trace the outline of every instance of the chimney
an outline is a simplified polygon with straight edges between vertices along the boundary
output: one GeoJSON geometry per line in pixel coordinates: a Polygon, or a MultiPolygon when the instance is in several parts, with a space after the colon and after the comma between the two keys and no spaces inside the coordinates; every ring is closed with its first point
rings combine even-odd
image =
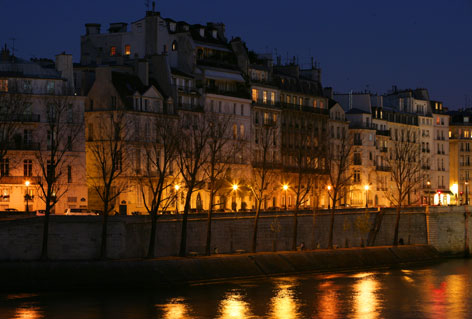
{"type": "Polygon", "coordinates": [[[60,73],[62,78],[67,80],[67,85],[66,83],[67,89],[71,91],[69,92],[74,92],[74,87],[73,68],[72,55],[70,54],[66,54],[64,51],[63,53],[56,55],[55,66],[56,70],[60,73]]]}
{"type": "Polygon", "coordinates": [[[137,63],[137,68],[136,72],[139,78],[143,84],[147,87],[149,84],[149,63],[145,60],[139,60],[137,63]]]}
{"type": "Polygon", "coordinates": [[[100,34],[100,29],[101,25],[100,24],[92,23],[87,23],[86,25],[85,23],[86,31],[86,35],[99,34],[100,34]]]}

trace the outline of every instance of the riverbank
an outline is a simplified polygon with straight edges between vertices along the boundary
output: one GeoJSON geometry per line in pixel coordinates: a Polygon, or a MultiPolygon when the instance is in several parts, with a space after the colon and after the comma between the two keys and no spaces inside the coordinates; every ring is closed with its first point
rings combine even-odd
{"type": "Polygon", "coordinates": [[[355,248],[328,250],[318,250],[298,252],[288,252],[224,255],[217,255],[205,257],[191,257],[183,258],[173,257],[148,260],[80,261],[59,261],[41,262],[37,261],[19,262],[0,262],[0,289],[4,291],[87,289],[92,288],[150,288],[192,284],[198,284],[239,279],[300,274],[305,273],[323,273],[380,268],[391,268],[415,265],[432,264],[440,261],[441,257],[435,248],[425,245],[413,245],[409,246],[355,248]]]}

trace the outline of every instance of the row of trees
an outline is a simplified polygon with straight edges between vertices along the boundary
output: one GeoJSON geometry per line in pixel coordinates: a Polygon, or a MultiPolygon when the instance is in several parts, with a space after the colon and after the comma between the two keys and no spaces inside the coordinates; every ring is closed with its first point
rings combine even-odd
{"type": "MultiPolygon", "coordinates": [[[[138,185],[145,206],[152,220],[147,257],[154,258],[158,212],[164,210],[178,200],[174,186],[182,184],[186,191],[185,204],[183,210],[181,237],[179,255],[185,256],[187,248],[187,223],[193,194],[200,189],[207,190],[210,198],[207,225],[206,255],[211,253],[211,226],[217,193],[227,186],[230,178],[229,170],[236,165],[236,155],[248,148],[247,141],[234,140],[231,135],[232,117],[206,113],[193,113],[178,117],[164,116],[154,118],[152,138],[144,141],[136,138],[131,128],[133,120],[124,111],[113,111],[100,114],[98,133],[87,146],[87,155],[93,167],[88,167],[87,182],[103,203],[101,257],[106,258],[108,217],[121,193],[127,190],[131,181],[138,185]],[[141,173],[132,170],[131,155],[137,149],[144,152],[144,168],[141,173]]],[[[316,192],[327,185],[332,186],[329,195],[332,203],[329,236],[329,247],[333,246],[333,229],[336,207],[347,188],[352,183],[351,164],[353,143],[349,135],[345,134],[336,141],[325,138],[315,147],[310,147],[310,136],[300,134],[290,155],[294,160],[289,170],[275,164],[271,153],[274,149],[273,143],[279,133],[275,125],[263,125],[260,130],[257,156],[251,156],[250,173],[248,163],[244,163],[246,176],[238,176],[243,180],[254,197],[256,205],[252,244],[252,251],[257,251],[258,224],[262,205],[271,195],[270,185],[283,176],[294,183],[295,205],[292,248],[297,249],[298,210],[310,199],[317,204],[316,192]]],[[[45,100],[47,111],[46,133],[44,139],[48,149],[35,152],[40,169],[38,184],[40,195],[46,206],[41,257],[47,258],[49,219],[50,214],[59,199],[67,193],[69,184],[62,182],[66,168],[76,159],[69,155],[73,145],[83,134],[84,128],[83,121],[78,119],[71,120],[72,102],[65,96],[55,96],[45,100]]],[[[415,190],[421,182],[421,155],[418,144],[406,138],[391,142],[390,151],[385,159],[391,171],[391,178],[396,190],[387,192],[390,199],[397,207],[394,244],[398,244],[398,231],[401,209],[409,193],[415,190]]],[[[23,115],[30,103],[23,95],[3,94],[0,98],[2,120],[0,128],[0,160],[6,158],[19,122],[11,117],[23,115]]],[[[403,134],[413,134],[407,130],[403,134]]]]}

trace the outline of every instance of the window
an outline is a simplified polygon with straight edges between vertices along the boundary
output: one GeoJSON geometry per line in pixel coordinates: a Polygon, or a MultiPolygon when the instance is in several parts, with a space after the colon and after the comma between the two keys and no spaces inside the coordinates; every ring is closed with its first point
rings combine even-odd
{"type": "Polygon", "coordinates": [[[32,160],[30,160],[26,159],[25,161],[24,159],[24,176],[27,177],[31,177],[32,175],[32,160]]]}
{"type": "Polygon", "coordinates": [[[255,103],[257,101],[258,97],[258,93],[257,89],[252,89],[252,99],[255,103]]]}
{"type": "Polygon", "coordinates": [[[244,139],[245,133],[245,129],[244,125],[241,124],[240,127],[240,135],[241,139],[244,139]]]}
{"type": "Polygon", "coordinates": [[[267,104],[267,91],[263,91],[263,103],[266,104],[267,104]]]}
{"type": "Polygon", "coordinates": [[[67,149],[68,151],[72,151],[72,136],[69,135],[67,138],[67,149]]]}
{"type": "MultiPolygon", "coordinates": [[[[29,93],[32,91],[32,84],[31,80],[24,80],[23,84],[23,88],[24,92],[29,93]]],[[[0,90],[1,92],[1,88],[0,90]]]]}
{"type": "Polygon", "coordinates": [[[88,124],[88,136],[87,140],[89,141],[93,141],[94,137],[93,132],[93,124],[88,124]]]}
{"type": "Polygon", "coordinates": [[[233,114],[237,114],[236,113],[237,104],[235,102],[233,105],[233,114]]]}
{"type": "Polygon", "coordinates": [[[49,94],[53,94],[55,91],[55,82],[53,81],[48,81],[47,84],[47,93],[49,94]]]}
{"type": "Polygon", "coordinates": [[[274,104],[275,102],[275,92],[271,92],[270,94],[270,98],[271,104],[274,104]]]}
{"type": "Polygon", "coordinates": [[[129,56],[131,53],[131,46],[129,45],[125,45],[125,55],[129,56]]]}
{"type": "Polygon", "coordinates": [[[172,51],[176,51],[177,49],[177,45],[176,41],[173,41],[172,46],[172,51]]]}
{"type": "Polygon", "coordinates": [[[23,141],[24,145],[30,145],[32,142],[32,132],[34,131],[27,129],[24,130],[23,141]]]}
{"type": "Polygon", "coordinates": [[[237,139],[237,126],[238,125],[234,124],[232,130],[233,128],[233,138],[236,139],[237,139]]]}
{"type": "Polygon", "coordinates": [[[0,161],[0,170],[1,176],[9,176],[9,160],[8,158],[4,158],[4,159],[0,161]]]}
{"type": "Polygon", "coordinates": [[[47,176],[48,178],[52,178],[53,179],[55,175],[55,168],[53,164],[49,159],[47,162],[47,176]]]}
{"type": "Polygon", "coordinates": [[[110,49],[110,56],[115,56],[116,54],[116,46],[112,46],[110,49]]]}
{"type": "Polygon", "coordinates": [[[0,79],[0,92],[8,92],[8,80],[6,79],[0,79]]]}
{"type": "Polygon", "coordinates": [[[353,178],[355,183],[359,183],[360,181],[360,170],[354,170],[353,178]]]}
{"type": "Polygon", "coordinates": [[[241,116],[245,115],[244,114],[244,104],[241,104],[241,110],[240,108],[241,112],[241,116]]]}
{"type": "Polygon", "coordinates": [[[221,113],[222,109],[222,103],[220,100],[218,103],[218,112],[221,113]]]}

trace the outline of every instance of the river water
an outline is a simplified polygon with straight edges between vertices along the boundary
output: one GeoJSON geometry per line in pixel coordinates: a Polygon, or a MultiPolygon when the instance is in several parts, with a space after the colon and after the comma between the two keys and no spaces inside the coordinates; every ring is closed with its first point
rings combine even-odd
{"type": "Polygon", "coordinates": [[[109,319],[144,318],[192,319],[211,318],[231,319],[242,318],[278,318],[282,319],[303,318],[357,318],[361,319],[388,318],[472,318],[472,260],[449,260],[440,264],[423,268],[414,268],[322,275],[308,275],[228,282],[219,284],[202,285],[176,289],[162,289],[139,291],[134,290],[108,291],[104,289],[84,292],[17,293],[0,295],[0,318],[11,318],[34,319],[44,318],[73,319],[94,319],[105,318],[109,319]]]}

